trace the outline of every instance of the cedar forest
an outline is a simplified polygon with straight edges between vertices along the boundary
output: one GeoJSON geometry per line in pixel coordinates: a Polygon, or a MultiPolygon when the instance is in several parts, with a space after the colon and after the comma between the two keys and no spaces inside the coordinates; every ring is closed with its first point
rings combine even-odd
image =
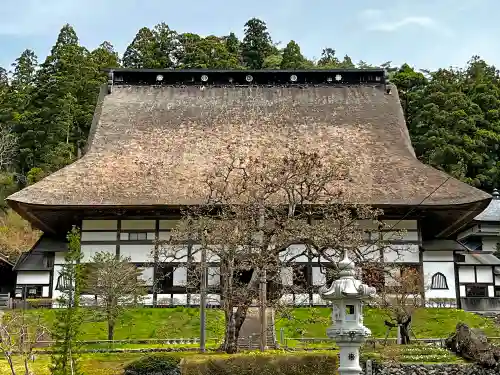
{"type": "MultiPolygon", "coordinates": [[[[100,85],[107,81],[107,75],[102,69],[111,67],[154,68],[275,69],[299,69],[364,68],[373,66],[363,60],[355,64],[347,54],[340,59],[333,48],[325,48],[317,61],[312,61],[303,56],[298,43],[291,41],[283,48],[273,41],[265,23],[255,17],[245,24],[243,40],[239,40],[234,33],[224,36],[201,36],[190,33],[179,34],[163,22],[151,29],[146,27],[140,29],[121,58],[108,41],[91,51],[80,45],[76,32],[70,25],[63,26],[49,55],[41,64],[32,50],[25,50],[10,67],[0,67],[0,190],[2,206],[6,213],[0,224],[0,251],[8,254],[25,250],[36,235],[22,220],[9,218],[10,213],[3,200],[6,196],[73,162],[83,152],[91,123],[100,85]]],[[[415,69],[406,64],[396,68],[390,62],[380,65],[389,72],[390,81],[397,86],[415,152],[421,161],[442,170],[463,181],[488,192],[500,185],[500,75],[496,68],[474,55],[464,68],[443,68],[433,71],[415,69]]]]}

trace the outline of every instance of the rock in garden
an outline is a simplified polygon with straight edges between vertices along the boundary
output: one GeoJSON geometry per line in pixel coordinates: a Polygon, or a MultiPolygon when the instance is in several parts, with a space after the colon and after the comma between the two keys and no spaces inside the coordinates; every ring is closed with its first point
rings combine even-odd
{"type": "Polygon", "coordinates": [[[455,332],[446,339],[445,344],[447,348],[466,360],[473,361],[482,367],[491,368],[495,367],[500,357],[500,349],[488,343],[486,336],[478,330],[470,329],[465,323],[458,323],[455,332]]]}

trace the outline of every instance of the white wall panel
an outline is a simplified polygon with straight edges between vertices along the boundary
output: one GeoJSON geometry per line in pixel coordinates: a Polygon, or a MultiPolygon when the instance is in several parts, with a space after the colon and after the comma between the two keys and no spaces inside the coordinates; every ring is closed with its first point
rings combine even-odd
{"type": "Polygon", "coordinates": [[[307,255],[299,255],[306,251],[306,247],[303,245],[291,245],[288,249],[280,254],[280,259],[285,262],[289,261],[293,259],[294,262],[306,262],[309,260],[308,259],[307,255]]]}
{"type": "Polygon", "coordinates": [[[281,270],[281,275],[280,273],[282,284],[285,286],[292,286],[293,284],[293,268],[291,267],[282,267],[281,270]]]}
{"type": "Polygon", "coordinates": [[[448,261],[453,262],[453,251],[424,251],[423,254],[423,261],[448,261]]]}
{"type": "Polygon", "coordinates": [[[495,284],[496,286],[500,286],[500,276],[495,276],[495,284]]]}
{"type": "Polygon", "coordinates": [[[419,263],[419,246],[411,244],[391,244],[383,249],[385,262],[392,263],[390,262],[403,263],[419,263]]]}
{"type": "Polygon", "coordinates": [[[50,291],[50,287],[48,286],[43,286],[42,289],[42,297],[44,298],[48,298],[49,296],[50,291]]]}
{"type": "Polygon", "coordinates": [[[117,233],[116,231],[112,232],[111,231],[109,232],[82,232],[81,236],[81,240],[82,242],[89,241],[116,241],[117,237],[117,233]]]}
{"type": "Polygon", "coordinates": [[[292,305],[293,303],[293,294],[284,294],[280,299],[281,303],[285,304],[286,305],[292,305]]]}
{"type": "Polygon", "coordinates": [[[218,267],[208,267],[207,272],[207,285],[210,286],[216,286],[220,284],[220,268],[218,267]]]}
{"type": "Polygon", "coordinates": [[[130,261],[134,263],[147,262],[153,262],[153,257],[152,253],[154,249],[154,245],[146,244],[120,244],[120,255],[124,257],[130,257],[131,259],[130,261]]]}
{"type": "Polygon", "coordinates": [[[180,246],[162,245],[159,250],[159,260],[162,262],[171,262],[175,263],[182,262],[187,262],[188,247],[179,245],[180,246]]]}
{"type": "Polygon", "coordinates": [[[154,267],[146,267],[142,269],[141,279],[147,284],[145,285],[153,285],[154,271],[154,267]]]}
{"type": "Polygon", "coordinates": [[[185,286],[187,283],[187,268],[185,267],[178,267],[174,269],[173,274],[173,285],[176,286],[185,286]]]}
{"type": "Polygon", "coordinates": [[[459,288],[460,293],[460,297],[466,297],[466,290],[464,285],[460,285],[459,288]]]}
{"type": "Polygon", "coordinates": [[[475,283],[475,276],[474,267],[460,266],[459,269],[459,282],[462,283],[475,283]]]}
{"type": "Polygon", "coordinates": [[[175,305],[186,305],[187,303],[187,294],[174,294],[172,295],[173,301],[172,303],[175,305]]]}
{"type": "Polygon", "coordinates": [[[155,229],[156,223],[155,225],[155,220],[122,220],[121,223],[121,229],[124,230],[148,230],[150,229],[154,231],[155,229]]]}
{"type": "Polygon", "coordinates": [[[22,284],[41,285],[50,283],[50,271],[17,271],[17,283],[18,285],[22,284]]]}
{"type": "Polygon", "coordinates": [[[313,294],[312,297],[312,301],[313,305],[326,305],[326,301],[323,298],[322,299],[320,294],[313,294]]]}
{"type": "Polygon", "coordinates": [[[482,266],[484,267],[476,267],[477,281],[479,283],[493,283],[493,276],[491,267],[487,266],[482,266]]]}
{"type": "Polygon", "coordinates": [[[221,296],[217,294],[207,294],[207,303],[208,305],[219,306],[221,301],[221,296]]]}
{"type": "Polygon", "coordinates": [[[96,253],[100,252],[107,253],[116,254],[116,245],[112,244],[82,244],[81,247],[81,251],[83,256],[82,261],[83,262],[90,262],[96,253]]]}
{"type": "Polygon", "coordinates": [[[495,296],[494,291],[494,287],[493,285],[489,285],[488,288],[488,295],[490,298],[495,296]]]}
{"type": "Polygon", "coordinates": [[[309,294],[296,294],[295,297],[295,304],[298,305],[308,305],[309,303],[310,297],[309,299],[309,294]]]}
{"type": "Polygon", "coordinates": [[[456,298],[456,296],[454,266],[454,262],[423,262],[424,285],[425,289],[425,295],[426,299],[441,298],[456,298]],[[447,290],[435,289],[431,289],[431,284],[432,276],[439,272],[443,274],[446,278],[448,288],[447,290]]]}
{"type": "Polygon", "coordinates": [[[500,238],[496,237],[490,238],[492,237],[483,237],[482,240],[482,250],[485,251],[490,251],[495,252],[497,249],[497,244],[500,243],[500,238]]]}
{"type": "Polygon", "coordinates": [[[63,264],[65,263],[65,259],[66,253],[64,252],[56,252],[55,255],[54,260],[54,264],[63,264]]]}
{"type": "Polygon", "coordinates": [[[313,265],[312,270],[312,284],[315,286],[321,286],[325,285],[326,281],[326,276],[323,270],[323,272],[322,273],[321,267],[314,267],[313,265]]]}
{"type": "Polygon", "coordinates": [[[90,230],[88,231],[97,230],[117,230],[118,225],[117,224],[117,220],[83,220],[82,223],[82,230],[85,231],[90,230]]]}

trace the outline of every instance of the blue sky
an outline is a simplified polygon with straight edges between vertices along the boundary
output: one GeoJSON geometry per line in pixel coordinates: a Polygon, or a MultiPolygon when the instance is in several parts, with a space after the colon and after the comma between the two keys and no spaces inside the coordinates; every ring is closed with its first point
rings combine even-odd
{"type": "Polygon", "coordinates": [[[0,13],[0,66],[8,67],[25,48],[34,49],[41,62],[46,57],[55,41],[58,31],[65,22],[74,26],[82,44],[89,48],[94,48],[104,40],[112,42],[121,54],[141,26],[151,27],[162,21],[179,32],[192,32],[204,35],[227,35],[231,30],[242,38],[244,22],[253,17],[258,17],[266,22],[274,40],[285,44],[292,39],[299,43],[304,54],[310,58],[319,58],[323,47],[333,47],[341,57],[347,53],[356,61],[363,60],[375,65],[390,60],[397,64],[405,62],[417,67],[431,69],[450,66],[463,66],[472,55],[479,54],[490,63],[500,66],[500,50],[497,43],[500,38],[500,23],[497,18],[500,11],[500,0],[388,0],[384,1],[356,0],[252,0],[212,1],[193,0],[1,0],[0,13]]]}

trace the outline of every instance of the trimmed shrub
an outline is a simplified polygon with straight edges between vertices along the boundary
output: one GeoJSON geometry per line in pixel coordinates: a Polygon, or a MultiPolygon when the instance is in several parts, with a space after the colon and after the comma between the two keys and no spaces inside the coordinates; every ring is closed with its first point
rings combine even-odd
{"type": "Polygon", "coordinates": [[[186,358],[181,367],[183,375],[290,375],[331,375],[337,373],[338,362],[337,355],[293,352],[284,354],[248,353],[226,357],[210,356],[199,358],[186,358]]]}
{"type": "Polygon", "coordinates": [[[124,375],[180,375],[179,362],[180,364],[181,357],[177,356],[157,354],[158,355],[149,355],[132,362],[124,368],[124,375]]]}

